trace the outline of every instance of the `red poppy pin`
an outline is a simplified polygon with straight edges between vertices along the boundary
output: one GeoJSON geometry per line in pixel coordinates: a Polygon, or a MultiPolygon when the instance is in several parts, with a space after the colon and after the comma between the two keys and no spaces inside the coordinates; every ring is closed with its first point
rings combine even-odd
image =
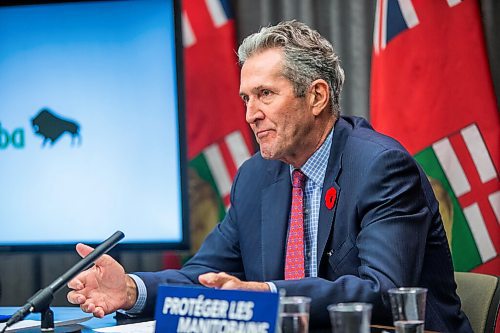
{"type": "Polygon", "coordinates": [[[331,210],[334,206],[336,198],[336,189],[332,187],[328,189],[325,196],[325,204],[328,209],[331,210]]]}

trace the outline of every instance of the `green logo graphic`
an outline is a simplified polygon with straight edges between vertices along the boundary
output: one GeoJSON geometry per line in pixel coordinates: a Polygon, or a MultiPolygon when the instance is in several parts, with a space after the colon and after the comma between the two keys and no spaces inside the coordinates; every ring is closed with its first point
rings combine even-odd
{"type": "Polygon", "coordinates": [[[25,137],[23,128],[16,128],[10,133],[7,129],[3,128],[0,122],[0,150],[6,150],[10,144],[13,148],[20,149],[24,148],[25,144],[25,137]]]}

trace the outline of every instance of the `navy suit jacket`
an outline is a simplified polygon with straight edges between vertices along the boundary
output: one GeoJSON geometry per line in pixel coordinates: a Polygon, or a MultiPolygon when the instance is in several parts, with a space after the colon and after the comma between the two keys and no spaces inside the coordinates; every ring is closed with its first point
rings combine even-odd
{"type": "Polygon", "coordinates": [[[329,317],[326,309],[329,304],[344,302],[367,302],[373,304],[372,323],[392,324],[390,304],[387,294],[388,289],[401,286],[416,286],[428,288],[425,328],[442,332],[471,332],[470,324],[460,308],[460,301],[457,295],[450,252],[435,197],[425,175],[411,156],[398,142],[374,131],[363,118],[343,117],[336,122],[328,165],[323,186],[318,228],[318,277],[310,277],[300,280],[284,281],[284,261],[287,230],[291,200],[291,184],[289,166],[281,161],[264,160],[258,153],[242,165],[235,179],[231,193],[231,206],[225,218],[208,236],[198,253],[180,270],[169,270],[152,273],[137,273],[146,283],[148,294],[146,311],[153,311],[157,287],[159,283],[198,284],[198,276],[203,273],[223,271],[248,281],[269,281],[286,290],[286,295],[304,295],[312,298],[310,319],[312,326],[329,326],[329,317]],[[333,209],[328,209],[324,201],[326,190],[336,188],[336,200],[333,209]]]}

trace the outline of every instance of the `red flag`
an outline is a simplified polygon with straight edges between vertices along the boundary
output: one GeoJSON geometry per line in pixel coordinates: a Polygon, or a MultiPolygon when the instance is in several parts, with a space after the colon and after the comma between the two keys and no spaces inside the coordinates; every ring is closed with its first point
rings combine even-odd
{"type": "Polygon", "coordinates": [[[237,62],[235,25],[228,1],[222,0],[183,0],[183,18],[182,16],[184,53],[187,139],[190,170],[189,179],[191,225],[192,244],[195,251],[209,230],[225,215],[225,209],[229,204],[229,196],[230,188],[238,167],[254,152],[252,135],[249,127],[245,120],[245,108],[239,96],[239,67],[237,62]]]}
{"type": "Polygon", "coordinates": [[[500,164],[499,137],[500,121],[488,64],[478,4],[476,0],[403,1],[378,0],[374,34],[374,49],[372,61],[371,94],[371,120],[376,129],[397,139],[415,156],[430,179],[439,201],[448,238],[451,244],[454,264],[457,271],[472,270],[500,275],[500,226],[500,186],[498,172],[500,164]]]}

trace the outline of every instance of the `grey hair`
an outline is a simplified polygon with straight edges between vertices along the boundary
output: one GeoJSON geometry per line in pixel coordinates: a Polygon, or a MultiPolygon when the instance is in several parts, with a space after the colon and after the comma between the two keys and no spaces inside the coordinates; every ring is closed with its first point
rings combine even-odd
{"type": "Polygon", "coordinates": [[[315,30],[300,22],[294,20],[281,22],[274,26],[264,27],[257,33],[252,34],[244,39],[238,50],[239,64],[243,65],[248,58],[267,49],[278,48],[282,49],[284,54],[283,75],[292,82],[296,97],[304,97],[307,89],[314,80],[323,79],[328,83],[330,90],[331,112],[337,118],[340,113],[340,96],[345,76],[338,56],[334,51],[332,44],[323,37],[315,30]]]}

